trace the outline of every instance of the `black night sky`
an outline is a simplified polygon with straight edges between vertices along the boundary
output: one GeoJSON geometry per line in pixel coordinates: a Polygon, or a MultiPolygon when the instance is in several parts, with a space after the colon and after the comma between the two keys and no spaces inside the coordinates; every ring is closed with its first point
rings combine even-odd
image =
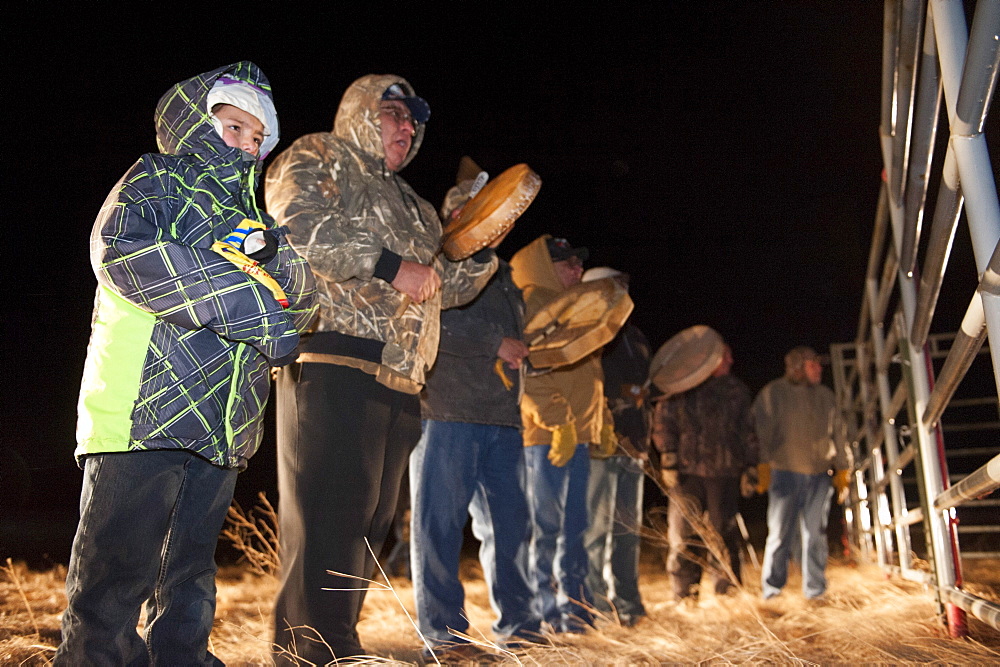
{"type": "MultiPolygon", "coordinates": [[[[3,404],[0,473],[4,505],[25,523],[0,531],[0,557],[42,550],[58,562],[68,551],[73,525],[57,546],[31,542],[24,527],[42,510],[74,516],[80,474],[73,462],[76,396],[87,344],[95,281],[88,264],[88,240],[92,221],[111,187],[140,154],[157,150],[151,114],[160,95],[176,81],[243,58],[257,62],[271,80],[281,123],[281,150],[302,134],[330,129],[342,91],[360,74],[390,72],[405,76],[431,105],[432,116],[421,152],[402,174],[427,200],[439,204],[464,153],[492,174],[526,161],[544,180],[540,195],[499,250],[506,257],[544,232],[590,247],[592,265],[608,265],[631,273],[634,318],[656,348],[681,329],[698,323],[714,326],[735,348],[735,372],[755,391],[782,372],[783,353],[798,343],[823,349],[855,338],[881,167],[878,138],[883,6],[877,2],[790,1],[716,2],[535,4],[491,3],[326,3],[330,9],[311,13],[303,3],[191,5],[78,3],[68,12],[50,4],[13,2],[0,9],[4,73],[4,170],[3,404]],[[15,457],[27,462],[27,471],[11,472],[15,457]]],[[[946,283],[964,297],[939,305],[934,330],[955,330],[977,280],[963,220],[946,283]]],[[[270,486],[273,475],[273,442],[268,439],[239,484],[244,498],[270,486]]]]}

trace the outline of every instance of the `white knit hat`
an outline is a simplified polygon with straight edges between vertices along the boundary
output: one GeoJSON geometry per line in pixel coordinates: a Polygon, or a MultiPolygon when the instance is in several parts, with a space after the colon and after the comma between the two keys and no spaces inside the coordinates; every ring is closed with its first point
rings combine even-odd
{"type": "Polygon", "coordinates": [[[256,117],[263,124],[265,137],[260,150],[260,159],[265,158],[278,142],[278,121],[275,109],[270,97],[260,90],[246,83],[221,76],[215,83],[207,97],[207,110],[216,131],[222,136],[223,130],[222,123],[211,111],[216,104],[227,104],[238,108],[256,117]]]}
{"type": "Polygon", "coordinates": [[[581,280],[583,282],[588,282],[622,275],[622,272],[606,266],[588,268],[583,274],[581,280]]]}

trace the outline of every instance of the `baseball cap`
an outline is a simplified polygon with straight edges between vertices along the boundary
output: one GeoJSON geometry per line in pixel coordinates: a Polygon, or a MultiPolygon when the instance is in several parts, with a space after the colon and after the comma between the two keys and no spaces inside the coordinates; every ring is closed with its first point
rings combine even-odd
{"type": "Polygon", "coordinates": [[[394,83],[387,88],[382,95],[382,100],[399,100],[404,102],[408,108],[415,121],[419,123],[425,123],[429,120],[430,114],[430,108],[428,103],[421,97],[414,95],[407,95],[402,86],[398,83],[394,83]]]}
{"type": "Polygon", "coordinates": [[[589,252],[587,248],[583,247],[575,248],[571,246],[567,239],[563,238],[549,237],[546,241],[548,251],[553,262],[568,260],[570,258],[574,256],[585,262],[589,256],[589,252]]]}

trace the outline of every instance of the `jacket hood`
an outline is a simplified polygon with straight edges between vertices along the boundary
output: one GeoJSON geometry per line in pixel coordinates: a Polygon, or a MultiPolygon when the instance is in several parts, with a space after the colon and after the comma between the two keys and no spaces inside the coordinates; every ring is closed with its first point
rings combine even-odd
{"type": "Polygon", "coordinates": [[[226,145],[219,133],[215,130],[207,103],[209,93],[217,80],[223,77],[248,84],[257,91],[268,118],[260,119],[272,132],[264,138],[257,160],[262,160],[277,144],[279,136],[277,115],[270,116],[273,109],[273,97],[269,82],[257,65],[249,61],[241,61],[191,78],[175,85],[162,96],[157,106],[154,119],[160,153],[175,155],[208,153],[222,155],[234,149],[226,145]]]}
{"type": "Polygon", "coordinates": [[[536,286],[562,293],[565,289],[558,277],[548,250],[547,240],[552,237],[546,233],[515,253],[510,262],[513,273],[513,278],[518,287],[525,289],[530,286],[536,286]]]}
{"type": "MultiPolygon", "coordinates": [[[[384,160],[385,154],[382,141],[380,117],[378,109],[384,92],[393,84],[399,84],[408,96],[417,95],[411,85],[402,77],[386,74],[381,75],[369,74],[354,81],[345,92],[339,106],[334,123],[333,133],[336,137],[353,144],[363,151],[384,160]]],[[[399,168],[399,172],[408,165],[417,154],[425,133],[425,123],[420,123],[417,127],[409,152],[399,168]]]]}

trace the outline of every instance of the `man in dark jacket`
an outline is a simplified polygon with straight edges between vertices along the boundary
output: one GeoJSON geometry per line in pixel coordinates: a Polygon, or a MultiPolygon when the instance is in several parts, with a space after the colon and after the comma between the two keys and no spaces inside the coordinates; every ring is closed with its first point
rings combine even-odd
{"type": "MultiPolygon", "coordinates": [[[[723,545],[715,545],[714,552],[727,551],[728,562],[722,563],[712,554],[712,574],[716,594],[724,594],[734,582],[740,582],[740,536],[736,518],[741,488],[748,489],[755,483],[759,451],[750,410],[752,397],[744,383],[729,373],[734,359],[729,347],[725,346],[718,366],[708,379],[696,387],[658,403],[654,414],[653,441],[661,457],[661,476],[664,487],[673,490],[668,513],[669,554],[667,565],[676,598],[696,597],[706,550],[693,544],[697,539],[693,524],[707,510],[710,525],[722,539],[723,545]]],[[[701,535],[703,540],[712,540],[712,535],[701,535]]]]}
{"type": "MultiPolygon", "coordinates": [[[[521,484],[524,467],[519,404],[522,364],[529,350],[522,340],[524,305],[508,264],[501,260],[496,273],[478,297],[468,305],[441,313],[441,338],[436,365],[429,374],[421,400],[423,436],[410,458],[410,480],[412,508],[411,561],[419,628],[439,657],[473,657],[479,650],[454,633],[467,631],[469,624],[463,608],[464,593],[458,575],[460,553],[467,514],[472,516],[474,533],[481,542],[480,558],[493,609],[500,615],[493,628],[500,643],[515,638],[530,639],[539,630],[540,620],[531,610],[532,593],[524,570],[530,517],[521,484]]],[[[458,184],[449,191],[441,211],[443,221],[454,220],[467,199],[475,172],[464,178],[460,169],[458,184]]]]}
{"type": "MultiPolygon", "coordinates": [[[[589,564],[587,583],[593,595],[595,607],[602,612],[615,614],[622,625],[633,626],[645,613],[638,586],[638,576],[643,495],[643,461],[648,455],[649,415],[644,386],[649,374],[650,350],[646,336],[629,320],[615,338],[603,348],[601,359],[604,376],[604,393],[613,417],[618,446],[610,456],[600,455],[600,448],[593,448],[588,486],[588,505],[590,524],[584,536],[589,564]]],[[[583,274],[583,282],[610,277],[627,284],[628,275],[607,267],[593,267],[583,274]]]]}

